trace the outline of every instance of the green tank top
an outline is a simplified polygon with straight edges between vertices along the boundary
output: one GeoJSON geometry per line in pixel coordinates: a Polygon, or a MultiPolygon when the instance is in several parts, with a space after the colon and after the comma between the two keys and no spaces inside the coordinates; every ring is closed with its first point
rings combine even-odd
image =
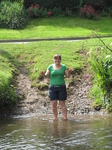
{"type": "Polygon", "coordinates": [[[59,85],[65,85],[64,75],[65,73],[66,68],[67,69],[65,65],[63,64],[61,64],[61,68],[59,70],[55,70],[53,67],[53,64],[49,66],[48,69],[50,72],[50,85],[58,86],[59,85]]]}

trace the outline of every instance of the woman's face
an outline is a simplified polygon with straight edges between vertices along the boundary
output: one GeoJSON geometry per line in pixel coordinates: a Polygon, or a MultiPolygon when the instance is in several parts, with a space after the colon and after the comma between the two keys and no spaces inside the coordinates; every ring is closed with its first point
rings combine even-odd
{"type": "Polygon", "coordinates": [[[56,64],[60,64],[61,63],[61,59],[59,57],[55,57],[54,60],[55,65],[56,64]]]}

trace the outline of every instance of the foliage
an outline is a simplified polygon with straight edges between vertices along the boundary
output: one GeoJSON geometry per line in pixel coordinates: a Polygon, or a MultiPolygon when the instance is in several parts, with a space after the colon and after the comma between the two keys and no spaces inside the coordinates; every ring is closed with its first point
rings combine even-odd
{"type": "Polygon", "coordinates": [[[83,5],[87,4],[85,5],[91,5],[94,9],[98,10],[102,10],[105,6],[105,1],[107,0],[84,0],[82,1],[82,5],[83,5]]]}
{"type": "Polygon", "coordinates": [[[52,12],[48,11],[42,7],[40,8],[41,7],[37,4],[33,5],[33,3],[29,8],[29,13],[31,18],[42,17],[48,17],[52,15],[52,12]]]}
{"type": "Polygon", "coordinates": [[[109,17],[110,15],[112,18],[112,6],[108,8],[109,17]]]}
{"type": "Polygon", "coordinates": [[[14,3],[8,2],[3,1],[2,3],[1,1],[0,8],[0,27],[5,28],[17,29],[21,29],[25,27],[27,25],[28,21],[28,14],[26,10],[24,9],[23,8],[19,3],[15,2],[14,3]]]}
{"type": "Polygon", "coordinates": [[[107,8],[112,7],[112,0],[103,0],[104,2],[105,8],[107,8]]]}
{"type": "Polygon", "coordinates": [[[72,15],[72,11],[68,8],[65,9],[65,11],[62,11],[60,7],[56,8],[58,7],[55,7],[51,9],[48,10],[42,7],[41,7],[37,4],[33,5],[33,4],[29,7],[28,11],[29,10],[30,17],[32,18],[43,17],[50,17],[51,15],[56,16],[61,16],[59,15],[63,16],[63,15],[67,16],[71,16],[72,15]]]}
{"type": "Polygon", "coordinates": [[[52,15],[55,16],[57,16],[62,15],[62,11],[60,7],[56,8],[58,7],[55,7],[49,10],[52,11],[52,15]]]}
{"type": "Polygon", "coordinates": [[[6,107],[4,108],[11,109],[13,107],[16,102],[17,98],[16,96],[14,87],[9,80],[11,79],[9,77],[7,80],[7,76],[3,74],[0,74],[0,108],[6,107]]]}
{"type": "Polygon", "coordinates": [[[90,91],[89,95],[93,100],[94,98],[94,102],[93,106],[94,108],[99,106],[103,106],[103,104],[104,96],[101,88],[97,85],[97,81],[95,79],[93,85],[93,86],[90,91]]]}
{"type": "MultiPolygon", "coordinates": [[[[20,3],[21,6],[23,7],[23,4],[24,4],[24,0],[12,0],[12,2],[17,2],[20,3]]],[[[11,1],[11,0],[10,0],[11,1]]]]}
{"type": "Polygon", "coordinates": [[[104,17],[108,17],[109,15],[106,9],[103,9],[101,13],[101,16],[104,17]]]}
{"type": "Polygon", "coordinates": [[[101,15],[101,16],[105,17],[109,16],[112,17],[112,5],[111,7],[107,7],[102,10],[101,15]]]}
{"type": "Polygon", "coordinates": [[[79,10],[81,6],[86,5],[84,4],[90,5],[97,10],[102,10],[106,8],[112,7],[112,1],[110,0],[68,0],[70,1],[66,0],[62,0],[64,1],[58,0],[24,0],[24,4],[25,8],[27,8],[33,4],[33,5],[38,4],[41,6],[42,6],[47,9],[51,9],[55,7],[58,8],[60,7],[62,11],[65,11],[67,7],[68,8],[72,11],[76,11],[75,12],[79,10]]]}
{"type": "Polygon", "coordinates": [[[72,14],[72,13],[71,9],[67,8],[66,9],[64,13],[65,16],[71,16],[72,14]]]}
{"type": "Polygon", "coordinates": [[[58,0],[24,0],[24,4],[25,8],[27,8],[33,4],[33,5],[38,4],[39,4],[40,7],[43,7],[47,9],[51,9],[55,7],[58,8],[60,7],[62,11],[63,11],[67,10],[65,9],[68,8],[73,11],[77,11],[80,7],[82,0],[68,0],[70,1],[66,0],[62,0],[64,1],[58,0]]]}
{"type": "Polygon", "coordinates": [[[32,5],[39,4],[40,7],[49,8],[53,8],[51,7],[55,4],[53,4],[54,0],[49,0],[51,1],[47,0],[24,0],[24,7],[27,8],[28,8],[32,5]]]}
{"type": "Polygon", "coordinates": [[[83,17],[90,19],[96,19],[100,16],[99,15],[98,11],[94,11],[96,10],[90,5],[83,5],[85,6],[81,7],[80,12],[80,16],[83,17]]]}
{"type": "MultiPolygon", "coordinates": [[[[98,47],[94,50],[92,50],[88,53],[90,54],[90,59],[89,61],[91,65],[93,71],[95,75],[95,80],[94,78],[96,85],[97,83],[98,89],[99,87],[102,91],[103,95],[103,103],[106,107],[109,103],[110,106],[112,103],[112,56],[104,46],[104,48],[102,47],[98,47]]],[[[99,99],[101,99],[100,96],[99,99]]]]}
{"type": "Polygon", "coordinates": [[[0,109],[2,106],[2,108],[4,107],[8,109],[12,107],[16,102],[17,98],[15,93],[15,89],[13,83],[14,79],[13,81],[13,73],[15,69],[14,64],[17,62],[15,62],[13,57],[7,52],[3,50],[0,50],[0,109]]]}
{"type": "Polygon", "coordinates": [[[24,0],[3,0],[1,1],[8,2],[12,2],[12,3],[16,2],[21,4],[22,7],[24,3],[24,0]]]}

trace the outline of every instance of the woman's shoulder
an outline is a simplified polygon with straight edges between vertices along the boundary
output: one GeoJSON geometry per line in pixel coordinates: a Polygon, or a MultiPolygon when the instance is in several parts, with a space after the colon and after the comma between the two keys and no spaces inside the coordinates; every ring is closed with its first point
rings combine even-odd
{"type": "Polygon", "coordinates": [[[63,66],[67,66],[65,64],[61,64],[63,66]]]}
{"type": "Polygon", "coordinates": [[[66,67],[66,65],[64,64],[60,64],[63,66],[61,67],[66,67]]]}
{"type": "Polygon", "coordinates": [[[65,64],[60,64],[62,65],[62,69],[63,67],[66,71],[67,68],[65,64]]]}
{"type": "Polygon", "coordinates": [[[53,66],[53,64],[50,64],[48,67],[48,69],[52,68],[53,66]]]}

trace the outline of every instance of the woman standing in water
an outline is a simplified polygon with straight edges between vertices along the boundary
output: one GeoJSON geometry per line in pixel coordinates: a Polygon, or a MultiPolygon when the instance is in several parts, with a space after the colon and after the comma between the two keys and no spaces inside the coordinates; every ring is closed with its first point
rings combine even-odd
{"type": "Polygon", "coordinates": [[[59,54],[55,54],[53,60],[54,60],[54,64],[49,65],[45,74],[42,70],[41,74],[43,77],[46,76],[50,76],[50,81],[49,92],[49,96],[51,103],[54,116],[54,120],[57,120],[58,114],[57,106],[57,102],[59,99],[59,104],[61,108],[63,116],[63,119],[67,120],[67,110],[66,106],[65,101],[67,98],[67,94],[65,82],[64,77],[65,74],[67,76],[65,77],[70,77],[71,73],[73,70],[71,67],[68,71],[65,65],[63,64],[61,64],[61,55],[59,54]]]}

